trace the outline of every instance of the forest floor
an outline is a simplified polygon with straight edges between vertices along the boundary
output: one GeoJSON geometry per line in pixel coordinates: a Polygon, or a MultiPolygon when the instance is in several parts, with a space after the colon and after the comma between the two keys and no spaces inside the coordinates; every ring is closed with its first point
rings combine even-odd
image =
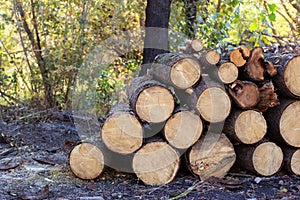
{"type": "Polygon", "coordinates": [[[107,168],[104,171],[96,180],[88,181],[76,178],[71,171],[68,164],[68,157],[70,152],[74,146],[80,139],[73,122],[63,117],[51,117],[46,120],[37,120],[33,121],[19,120],[5,120],[0,123],[0,199],[29,199],[33,200],[44,199],[69,200],[78,199],[86,200],[127,199],[158,199],[163,200],[172,199],[209,199],[232,200],[245,199],[300,199],[300,177],[286,175],[282,172],[271,177],[260,177],[237,170],[231,170],[229,174],[223,179],[212,178],[205,182],[200,182],[197,178],[192,176],[186,172],[180,172],[173,182],[163,186],[146,186],[133,174],[120,172],[107,168]]]}

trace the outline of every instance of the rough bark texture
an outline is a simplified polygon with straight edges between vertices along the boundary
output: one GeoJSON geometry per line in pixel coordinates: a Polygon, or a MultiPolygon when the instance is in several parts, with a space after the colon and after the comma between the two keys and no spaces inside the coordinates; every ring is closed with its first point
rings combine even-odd
{"type": "Polygon", "coordinates": [[[275,144],[276,143],[265,141],[263,141],[255,145],[241,145],[235,146],[236,155],[237,157],[237,161],[236,163],[242,168],[259,175],[266,176],[270,176],[274,174],[279,171],[282,165],[283,161],[283,153],[280,147],[275,144]]]}
{"type": "Polygon", "coordinates": [[[300,122],[299,124],[300,118],[300,101],[293,100],[289,99],[280,99],[280,105],[269,109],[264,113],[265,118],[267,122],[268,128],[268,136],[274,140],[279,143],[283,143],[288,145],[296,147],[300,147],[300,122]]]}
{"type": "Polygon", "coordinates": [[[256,143],[262,139],[265,135],[267,131],[267,125],[263,115],[261,113],[254,110],[249,110],[233,109],[230,114],[226,119],[224,126],[223,131],[231,140],[237,143],[249,144],[253,144],[256,143]]]}
{"type": "Polygon", "coordinates": [[[257,109],[262,112],[265,112],[268,108],[276,106],[280,104],[277,94],[275,93],[275,89],[273,84],[272,81],[269,81],[263,84],[263,85],[259,87],[259,101],[255,107],[257,109]]]}
{"type": "Polygon", "coordinates": [[[192,147],[187,153],[187,156],[190,170],[196,175],[200,177],[201,180],[205,180],[213,176],[221,178],[225,176],[234,163],[236,159],[236,155],[232,144],[227,137],[223,134],[219,134],[209,133],[195,144],[192,147]]]}
{"type": "Polygon", "coordinates": [[[245,78],[249,79],[252,81],[263,81],[264,79],[264,75],[265,71],[264,66],[264,57],[263,50],[261,47],[257,47],[251,50],[251,54],[247,63],[244,70],[246,74],[245,78]]]}

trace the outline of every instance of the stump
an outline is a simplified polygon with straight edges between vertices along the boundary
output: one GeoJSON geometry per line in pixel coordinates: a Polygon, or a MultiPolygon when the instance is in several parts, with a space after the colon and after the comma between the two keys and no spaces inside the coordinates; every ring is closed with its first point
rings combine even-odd
{"type": "Polygon", "coordinates": [[[180,160],[179,155],[176,150],[175,150],[165,142],[150,142],[142,147],[134,156],[133,161],[133,169],[138,178],[142,180],[145,184],[150,185],[163,185],[171,182],[174,178],[179,168],[180,160]]]}
{"type": "Polygon", "coordinates": [[[70,167],[73,173],[78,177],[82,179],[94,179],[100,175],[104,167],[104,158],[102,153],[101,150],[92,144],[88,143],[83,143],[78,145],[72,150],[70,154],[69,161],[70,167]]]}
{"type": "Polygon", "coordinates": [[[119,103],[111,109],[102,127],[101,132],[101,137],[103,142],[107,148],[114,152],[122,154],[129,154],[134,152],[139,149],[142,145],[143,141],[143,128],[141,124],[136,117],[131,109],[130,109],[128,104],[124,103],[119,103]]]}

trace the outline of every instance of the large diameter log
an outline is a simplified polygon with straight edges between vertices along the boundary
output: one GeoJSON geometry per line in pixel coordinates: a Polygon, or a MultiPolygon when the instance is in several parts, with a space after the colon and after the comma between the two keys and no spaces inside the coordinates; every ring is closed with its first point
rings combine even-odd
{"type": "Polygon", "coordinates": [[[292,148],[288,146],[282,146],[282,149],[284,153],[284,168],[288,173],[296,175],[300,175],[300,149],[298,148],[292,148]]]}
{"type": "Polygon", "coordinates": [[[165,54],[161,54],[156,57],[151,67],[150,73],[158,80],[163,83],[169,85],[182,89],[186,89],[191,87],[199,81],[201,77],[201,71],[200,66],[197,60],[192,56],[187,54],[175,53],[167,53],[165,54]]]}
{"type": "Polygon", "coordinates": [[[180,109],[180,110],[174,113],[167,121],[164,128],[164,135],[169,144],[178,149],[186,149],[193,145],[200,137],[203,129],[203,126],[202,121],[198,115],[191,111],[180,109]]]}
{"type": "Polygon", "coordinates": [[[277,66],[277,71],[278,71],[277,75],[272,78],[273,82],[278,93],[279,94],[286,97],[295,98],[300,98],[300,55],[290,54],[285,54],[279,57],[280,61],[277,66]]]}
{"type": "Polygon", "coordinates": [[[178,152],[171,147],[171,146],[164,142],[150,142],[142,147],[134,156],[133,161],[133,169],[138,178],[148,185],[163,185],[171,182],[174,178],[179,168],[180,158],[178,152]]]}
{"type": "Polygon", "coordinates": [[[244,46],[240,46],[242,47],[239,47],[235,49],[230,52],[230,61],[236,65],[237,67],[241,67],[245,65],[250,55],[250,51],[248,47],[244,46]]]}
{"type": "Polygon", "coordinates": [[[230,62],[222,62],[218,67],[218,76],[221,81],[225,84],[229,84],[232,83],[237,80],[238,76],[238,69],[236,65],[234,63],[230,62]]]}
{"type": "Polygon", "coordinates": [[[228,89],[230,94],[237,106],[243,109],[248,109],[254,107],[259,102],[260,94],[257,85],[249,81],[244,81],[236,80],[235,82],[229,85],[228,89]]]}
{"type": "Polygon", "coordinates": [[[264,141],[254,145],[241,145],[235,146],[236,153],[237,157],[237,161],[236,162],[240,167],[249,171],[256,174],[264,176],[270,176],[278,172],[281,168],[283,161],[283,153],[280,147],[275,144],[276,143],[264,141]]]}
{"type": "Polygon", "coordinates": [[[94,145],[89,143],[83,143],[78,145],[72,150],[70,154],[69,161],[70,167],[73,173],[78,177],[82,179],[94,179],[100,175],[104,167],[104,157],[102,151],[94,145]]]}
{"type": "Polygon", "coordinates": [[[175,103],[173,95],[171,91],[163,84],[157,81],[151,79],[151,77],[143,76],[145,77],[138,77],[133,80],[131,85],[128,91],[128,96],[130,104],[140,119],[149,123],[159,123],[164,121],[168,119],[171,115],[175,107],[175,103]]]}
{"type": "Polygon", "coordinates": [[[134,152],[139,149],[142,145],[143,141],[143,128],[141,124],[137,118],[133,113],[128,104],[124,103],[119,103],[111,109],[102,127],[101,132],[101,137],[103,142],[107,148],[114,152],[122,154],[129,154],[134,152]]]}
{"type": "Polygon", "coordinates": [[[224,134],[220,134],[209,133],[205,137],[201,138],[198,142],[191,147],[190,151],[187,152],[187,156],[190,170],[195,174],[199,176],[201,180],[205,180],[212,176],[221,178],[226,175],[233,165],[236,159],[236,155],[232,144],[228,138],[224,134]]]}
{"type": "Polygon", "coordinates": [[[189,101],[191,106],[196,108],[199,112],[202,118],[206,121],[214,123],[224,121],[229,114],[231,109],[231,102],[230,98],[226,92],[225,92],[220,84],[210,80],[208,76],[203,75],[203,78],[200,83],[196,88],[194,88],[193,92],[189,101]]]}
{"type": "Polygon", "coordinates": [[[267,125],[266,121],[264,117],[260,112],[253,110],[245,110],[233,109],[229,116],[227,118],[224,125],[223,132],[233,141],[238,143],[249,144],[253,144],[259,142],[265,135],[267,131],[267,125]]]}
{"type": "Polygon", "coordinates": [[[300,147],[300,101],[283,99],[280,99],[280,105],[269,109],[264,113],[267,122],[268,128],[268,134],[269,138],[274,140],[280,143],[284,143],[294,147],[300,147]]]}

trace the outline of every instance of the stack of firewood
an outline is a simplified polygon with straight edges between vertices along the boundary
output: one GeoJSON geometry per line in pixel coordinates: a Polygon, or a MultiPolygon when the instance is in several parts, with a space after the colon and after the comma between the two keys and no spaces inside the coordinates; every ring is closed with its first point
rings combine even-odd
{"type": "MultiPolygon", "coordinates": [[[[120,156],[132,156],[130,164],[137,177],[147,184],[154,185],[160,185],[168,183],[173,180],[180,166],[186,166],[203,181],[212,176],[221,177],[225,176],[235,162],[239,167],[262,176],[269,176],[275,174],[283,167],[290,173],[300,175],[300,100],[300,70],[300,56],[292,52],[286,53],[267,53],[260,47],[256,47],[250,50],[246,45],[221,54],[217,51],[205,49],[199,40],[186,41],[186,47],[181,47],[179,53],[169,53],[158,55],[152,65],[146,76],[134,78],[128,90],[128,102],[119,103],[111,109],[102,126],[101,133],[102,142],[109,151],[120,156]]],[[[78,145],[70,154],[70,166],[75,175],[84,179],[92,179],[98,176],[107,162],[106,157],[99,148],[90,144],[85,143],[78,145]]]]}

